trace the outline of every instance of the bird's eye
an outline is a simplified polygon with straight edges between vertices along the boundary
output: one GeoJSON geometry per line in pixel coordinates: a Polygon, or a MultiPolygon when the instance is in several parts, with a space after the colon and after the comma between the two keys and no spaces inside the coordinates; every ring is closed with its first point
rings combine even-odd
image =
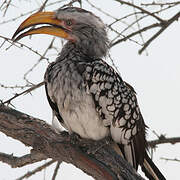
{"type": "Polygon", "coordinates": [[[69,19],[65,21],[65,22],[67,26],[71,26],[73,24],[72,20],[69,19]]]}

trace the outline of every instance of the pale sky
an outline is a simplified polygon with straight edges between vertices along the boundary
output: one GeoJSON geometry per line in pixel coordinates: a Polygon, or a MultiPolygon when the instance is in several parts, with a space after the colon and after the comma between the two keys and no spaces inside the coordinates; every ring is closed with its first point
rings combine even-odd
{"type": "MultiPolygon", "coordinates": [[[[155,130],[159,135],[164,134],[168,137],[180,136],[179,116],[180,84],[180,76],[179,41],[180,23],[176,22],[159,36],[148,48],[148,57],[145,52],[141,55],[137,55],[140,47],[133,43],[128,41],[120,44],[112,48],[110,53],[124,80],[131,84],[135,89],[142,114],[146,123],[150,128],[147,135],[148,139],[156,139],[156,136],[150,131],[155,130]]],[[[12,47],[6,50],[9,45],[7,42],[0,50],[0,83],[8,86],[24,84],[23,77],[24,73],[37,62],[39,57],[26,49],[22,48],[12,47]]],[[[12,101],[13,105],[20,111],[42,119],[51,124],[51,110],[46,99],[44,88],[42,87],[28,95],[22,96],[12,101]]],[[[179,180],[179,170],[180,164],[176,162],[165,161],[160,159],[162,157],[180,159],[180,144],[172,145],[164,144],[166,145],[159,145],[154,153],[153,160],[162,172],[168,179],[179,180]]],[[[25,147],[24,145],[17,141],[7,137],[0,132],[0,151],[5,153],[12,154],[19,156],[29,153],[30,148],[25,147]]],[[[15,179],[23,175],[25,172],[30,171],[42,163],[42,162],[16,169],[11,169],[10,166],[0,162],[0,180],[8,180],[15,179]]],[[[93,179],[81,171],[68,164],[63,163],[58,174],[59,179],[77,179],[88,180],[93,179]]],[[[29,46],[41,53],[43,53],[52,37],[45,35],[37,35],[29,39],[28,37],[19,41],[29,46]]],[[[117,17],[122,17],[125,12],[125,7],[111,1],[98,1],[93,0],[92,2],[96,2],[96,5],[111,14],[117,17]]],[[[16,7],[11,7],[7,13],[6,20],[19,15],[30,10],[31,8],[35,9],[39,5],[35,2],[35,4],[27,2],[17,1],[16,7]]],[[[2,25],[0,29],[0,35],[11,38],[16,29],[27,16],[25,16],[16,21],[2,25]]],[[[47,65],[47,61],[43,60],[33,72],[29,74],[28,78],[36,84],[42,81],[47,65]]],[[[43,179],[44,174],[47,180],[52,177],[54,164],[53,166],[29,178],[29,180],[43,179]]],[[[0,99],[6,100],[14,95],[12,94],[23,90],[10,90],[0,88],[0,99]]],[[[87,3],[83,8],[92,11],[97,15],[101,17],[106,24],[111,23],[112,19],[93,9],[87,3]]],[[[48,55],[51,62],[56,58],[58,52],[51,50],[48,55]]],[[[50,6],[47,10],[54,10],[58,8],[57,4],[56,6],[50,6]]],[[[56,39],[56,45],[59,45],[59,51],[61,48],[60,39],[56,39]]],[[[0,39],[0,43],[2,43],[3,39],[0,39]]],[[[112,38],[113,34],[108,35],[112,38]]],[[[164,14],[163,18],[167,17],[164,14]]]]}

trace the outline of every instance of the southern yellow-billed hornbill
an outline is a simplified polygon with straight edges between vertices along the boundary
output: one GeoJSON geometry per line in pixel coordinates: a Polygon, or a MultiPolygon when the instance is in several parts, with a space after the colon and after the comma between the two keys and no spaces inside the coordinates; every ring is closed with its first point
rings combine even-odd
{"type": "Polygon", "coordinates": [[[79,8],[71,7],[59,9],[54,12],[39,12],[32,15],[21,24],[13,36],[14,42],[28,35],[37,34],[48,34],[61,37],[68,40],[55,62],[51,63],[47,69],[45,75],[45,84],[47,96],[50,105],[62,125],[67,129],[69,133],[75,132],[83,138],[98,140],[110,135],[118,145],[125,159],[136,169],[140,164],[148,179],[163,180],[165,178],[147,155],[147,144],[145,136],[145,129],[146,127],[137,102],[136,95],[132,87],[122,80],[118,73],[104,61],[101,58],[105,56],[108,50],[108,40],[104,24],[100,19],[90,12],[79,8]],[[24,32],[21,32],[26,29],[41,24],[45,25],[38,28],[34,28],[24,32]],[[21,34],[17,36],[20,32],[21,34]]]}

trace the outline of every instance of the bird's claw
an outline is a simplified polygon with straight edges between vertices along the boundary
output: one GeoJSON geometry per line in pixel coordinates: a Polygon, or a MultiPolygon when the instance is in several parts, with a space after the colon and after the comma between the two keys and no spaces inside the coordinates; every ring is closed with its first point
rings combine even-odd
{"type": "Polygon", "coordinates": [[[68,136],[68,132],[66,131],[62,131],[61,130],[60,135],[64,137],[68,136]]]}
{"type": "Polygon", "coordinates": [[[81,139],[81,138],[78,134],[74,133],[73,133],[71,134],[70,135],[70,143],[75,145],[79,143],[81,139]]]}

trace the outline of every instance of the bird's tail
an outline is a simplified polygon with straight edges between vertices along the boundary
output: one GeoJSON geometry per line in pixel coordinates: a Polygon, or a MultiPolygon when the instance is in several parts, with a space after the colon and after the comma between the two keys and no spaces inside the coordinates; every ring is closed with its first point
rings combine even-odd
{"type": "Polygon", "coordinates": [[[142,167],[141,165],[142,170],[149,179],[150,180],[166,180],[166,179],[160,171],[153,162],[148,155],[146,151],[145,153],[144,161],[142,165],[142,167]]]}

